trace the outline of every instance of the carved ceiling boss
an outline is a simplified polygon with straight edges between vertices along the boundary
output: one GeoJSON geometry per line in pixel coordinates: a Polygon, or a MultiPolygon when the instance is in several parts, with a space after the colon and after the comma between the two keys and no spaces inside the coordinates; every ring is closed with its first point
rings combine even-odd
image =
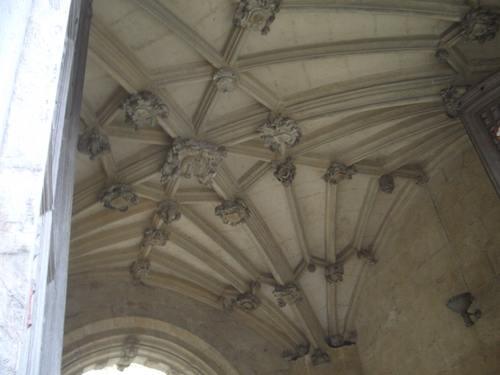
{"type": "Polygon", "coordinates": [[[250,211],[247,205],[242,198],[237,198],[233,201],[226,201],[220,205],[215,208],[215,215],[220,218],[224,224],[228,224],[232,226],[236,226],[240,224],[245,223],[246,219],[250,218],[250,211]]]}
{"type": "Polygon", "coordinates": [[[228,155],[224,147],[216,147],[205,142],[198,142],[187,139],[176,138],[172,147],[167,156],[167,160],[162,169],[162,175],[161,182],[167,182],[173,178],[179,177],[184,178],[188,178],[195,177],[199,183],[212,188],[212,180],[215,176],[222,160],[228,155]]]}
{"type": "Polygon", "coordinates": [[[325,175],[322,177],[324,181],[330,184],[336,184],[345,179],[351,180],[353,175],[356,174],[357,170],[355,166],[348,167],[343,164],[336,162],[334,162],[327,170],[325,175]]]}
{"type": "Polygon", "coordinates": [[[287,157],[287,159],[283,162],[274,161],[272,164],[275,168],[274,176],[286,187],[290,186],[292,182],[296,175],[296,168],[291,157],[287,157]]]}
{"type": "Polygon", "coordinates": [[[143,241],[142,242],[142,246],[146,247],[149,246],[165,246],[169,238],[169,232],[163,231],[165,230],[155,229],[146,229],[144,233],[143,241]]]}
{"type": "Polygon", "coordinates": [[[148,275],[150,268],[150,260],[147,258],[139,258],[134,264],[132,268],[131,277],[132,275],[132,283],[133,285],[137,285],[139,284],[142,277],[146,277],[148,275]]]}
{"type": "Polygon", "coordinates": [[[124,212],[128,210],[128,206],[127,204],[117,207],[112,204],[117,200],[121,200],[134,205],[137,205],[139,201],[137,196],[134,191],[129,185],[119,183],[113,185],[102,191],[99,197],[99,201],[103,203],[104,207],[112,211],[119,210],[117,211],[124,212]]]}
{"type": "Polygon", "coordinates": [[[278,286],[273,290],[273,294],[277,301],[279,307],[284,307],[288,304],[289,305],[302,301],[302,298],[300,290],[295,284],[286,284],[288,285],[278,286]]]}
{"type": "Polygon", "coordinates": [[[344,269],[342,263],[338,262],[339,263],[335,263],[328,265],[325,269],[325,277],[328,283],[338,282],[342,282],[343,280],[344,269]]]}
{"type": "Polygon", "coordinates": [[[279,149],[281,145],[285,144],[292,148],[298,144],[301,138],[302,132],[296,121],[290,118],[280,116],[272,120],[267,122],[262,126],[257,129],[260,134],[260,138],[264,141],[264,146],[269,148],[273,152],[279,149]]]}
{"type": "Polygon", "coordinates": [[[137,355],[139,348],[139,340],[134,336],[128,336],[124,341],[122,345],[122,355],[118,362],[117,367],[118,371],[124,371],[125,367],[129,367],[133,360],[137,355]]]}
{"type": "Polygon", "coordinates": [[[233,24],[238,27],[261,31],[261,35],[267,35],[270,30],[270,24],[274,21],[276,13],[279,12],[282,0],[241,0],[233,20],[233,24]]]}
{"type": "Polygon", "coordinates": [[[167,199],[162,201],[158,204],[158,208],[156,211],[157,216],[162,219],[165,224],[168,225],[173,222],[180,220],[181,216],[180,207],[178,203],[171,199],[167,199]]]}
{"type": "Polygon", "coordinates": [[[469,85],[463,85],[459,86],[454,86],[447,89],[440,90],[441,97],[447,113],[448,117],[452,119],[457,119],[458,115],[457,111],[461,104],[460,100],[459,100],[462,95],[472,86],[469,85]]]}
{"type": "Polygon", "coordinates": [[[495,36],[498,31],[500,24],[500,14],[493,12],[481,7],[474,9],[466,15],[462,16],[461,33],[462,39],[467,42],[474,42],[479,44],[483,44],[487,41],[491,41],[495,36]]]}
{"type": "Polygon", "coordinates": [[[111,151],[109,140],[106,134],[103,133],[97,126],[88,130],[82,135],[79,138],[77,147],[78,151],[84,154],[89,155],[89,159],[92,161],[98,156],[108,153],[111,151]]]}
{"type": "Polygon", "coordinates": [[[282,352],[282,358],[287,361],[294,361],[298,359],[299,358],[303,357],[308,354],[310,348],[310,344],[309,343],[305,345],[301,345],[297,346],[295,351],[289,350],[282,352]]]}
{"type": "Polygon", "coordinates": [[[228,93],[234,90],[238,85],[240,81],[239,74],[235,70],[225,67],[218,70],[213,76],[213,80],[218,90],[225,93],[228,93]]]}
{"type": "Polygon", "coordinates": [[[164,119],[168,118],[168,107],[155,95],[148,91],[142,91],[129,97],[123,100],[120,107],[125,113],[125,121],[135,126],[135,131],[139,130],[146,125],[153,127],[157,125],[157,115],[164,119]]]}
{"type": "Polygon", "coordinates": [[[394,179],[391,175],[387,174],[383,175],[379,178],[379,186],[382,192],[389,194],[393,192],[395,188],[395,184],[394,179]]]}

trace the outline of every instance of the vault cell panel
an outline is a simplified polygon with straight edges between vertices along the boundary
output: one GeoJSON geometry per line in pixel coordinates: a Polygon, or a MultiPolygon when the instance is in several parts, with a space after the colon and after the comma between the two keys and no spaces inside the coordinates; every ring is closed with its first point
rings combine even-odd
{"type": "Polygon", "coordinates": [[[284,188],[270,172],[264,176],[260,181],[255,184],[249,193],[249,195],[269,229],[273,237],[276,241],[284,254],[290,265],[290,267],[294,267],[299,263],[302,258],[302,254],[299,245],[284,188]]]}
{"type": "Polygon", "coordinates": [[[328,325],[326,303],[326,283],[323,270],[319,268],[314,272],[305,272],[302,277],[300,283],[302,289],[310,303],[320,323],[326,332],[328,329],[328,325]]]}
{"type": "MultiPolygon", "coordinates": [[[[118,89],[119,85],[107,72],[103,69],[89,56],[87,62],[84,82],[83,97],[84,102],[94,114],[99,110],[113,93],[118,89]]],[[[90,126],[94,124],[86,124],[90,126]]]]}
{"type": "Polygon", "coordinates": [[[175,101],[187,116],[191,119],[193,119],[201,101],[208,84],[209,84],[208,79],[207,81],[199,82],[187,83],[176,85],[172,85],[165,88],[165,89],[175,101]]]}

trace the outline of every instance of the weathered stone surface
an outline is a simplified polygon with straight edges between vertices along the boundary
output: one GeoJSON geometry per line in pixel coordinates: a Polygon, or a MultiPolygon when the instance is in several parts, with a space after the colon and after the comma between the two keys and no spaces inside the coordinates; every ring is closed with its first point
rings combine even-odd
{"type": "Polygon", "coordinates": [[[97,127],[95,127],[88,130],[82,135],[79,138],[77,147],[78,151],[84,154],[89,155],[89,159],[92,161],[97,157],[104,154],[109,153],[111,149],[108,136],[97,127]]]}
{"type": "Polygon", "coordinates": [[[322,350],[318,348],[314,352],[311,357],[314,365],[316,367],[323,365],[328,364],[331,362],[328,354],[322,350]]]}
{"type": "Polygon", "coordinates": [[[240,0],[239,5],[234,17],[233,22],[235,26],[260,31],[262,35],[267,35],[271,31],[269,27],[274,20],[276,13],[279,12],[282,0],[240,0]]]}
{"type": "Polygon", "coordinates": [[[357,341],[357,335],[356,331],[350,331],[346,333],[345,338],[343,335],[339,334],[331,336],[327,338],[327,342],[329,346],[335,348],[339,348],[344,346],[348,346],[355,345],[357,341]]]}
{"type": "Polygon", "coordinates": [[[462,39],[467,42],[472,42],[480,44],[484,44],[486,41],[490,41],[494,39],[500,25],[500,14],[495,12],[490,11],[482,7],[474,9],[462,17],[461,32],[462,39]]]}
{"type": "Polygon", "coordinates": [[[231,68],[225,67],[218,70],[214,75],[213,80],[218,90],[224,93],[228,93],[234,90],[238,86],[240,79],[238,72],[231,68]]]}
{"type": "Polygon", "coordinates": [[[277,301],[279,307],[284,307],[288,304],[289,305],[302,301],[301,290],[294,284],[289,284],[277,286],[273,291],[273,294],[277,301]]]}
{"type": "Polygon", "coordinates": [[[165,224],[168,225],[173,222],[180,220],[181,216],[180,207],[178,203],[171,199],[167,199],[162,201],[158,204],[158,208],[156,211],[157,216],[162,219],[165,224]]]}
{"type": "Polygon", "coordinates": [[[287,157],[287,159],[283,162],[274,161],[272,164],[275,169],[274,176],[286,187],[290,186],[292,182],[296,175],[296,168],[291,157],[287,157]]]}
{"type": "Polygon", "coordinates": [[[132,95],[128,98],[122,101],[120,107],[125,113],[125,121],[135,126],[135,131],[139,130],[144,126],[149,126],[153,127],[157,125],[157,115],[164,119],[168,118],[168,108],[156,95],[148,91],[142,91],[132,95]]]}
{"type": "Polygon", "coordinates": [[[150,246],[164,246],[166,245],[169,238],[169,232],[163,231],[165,230],[155,229],[150,229],[150,228],[145,230],[143,240],[141,245],[145,247],[150,246]]]}
{"type": "Polygon", "coordinates": [[[215,176],[222,160],[228,155],[224,147],[216,147],[205,142],[198,142],[187,139],[175,138],[172,149],[168,152],[167,161],[162,169],[162,175],[161,182],[167,182],[173,178],[179,177],[184,178],[189,178],[194,177],[199,183],[211,188],[212,186],[212,180],[215,176]]]}
{"type": "Polygon", "coordinates": [[[113,202],[119,199],[132,204],[136,206],[139,202],[138,197],[133,189],[128,185],[119,183],[113,185],[102,191],[98,198],[101,203],[103,203],[104,207],[112,211],[119,210],[117,211],[124,212],[128,210],[128,206],[127,204],[116,207],[114,206],[113,202]]]}
{"type": "Polygon", "coordinates": [[[122,345],[122,355],[119,361],[116,366],[118,370],[123,372],[125,368],[129,367],[133,360],[137,355],[139,348],[139,340],[134,336],[128,336],[124,341],[122,345]]]}
{"type": "Polygon", "coordinates": [[[277,150],[281,145],[286,144],[287,146],[292,148],[298,144],[302,135],[302,131],[295,120],[287,117],[279,116],[269,121],[257,129],[260,134],[260,138],[264,141],[264,146],[269,148],[273,152],[277,150]]]}
{"type": "Polygon", "coordinates": [[[337,184],[341,181],[345,179],[351,180],[353,175],[356,174],[357,170],[355,166],[348,167],[343,164],[335,162],[327,169],[325,176],[324,174],[322,177],[324,181],[330,184],[337,184]]]}
{"type": "Polygon", "coordinates": [[[343,281],[343,277],[344,271],[343,264],[339,262],[328,265],[325,269],[325,277],[328,283],[338,282],[342,282],[343,281]]]}
{"type": "Polygon", "coordinates": [[[387,174],[383,174],[379,179],[379,186],[382,192],[387,193],[385,194],[390,194],[394,191],[395,187],[395,184],[394,179],[391,175],[387,174]]]}
{"type": "Polygon", "coordinates": [[[446,89],[441,90],[441,94],[442,100],[446,110],[447,116],[452,119],[456,119],[458,116],[457,109],[461,106],[460,97],[472,86],[468,85],[463,85],[459,86],[454,86],[446,89]]]}
{"type": "Polygon", "coordinates": [[[240,224],[245,223],[246,219],[250,218],[250,210],[242,198],[237,198],[233,201],[226,201],[220,205],[215,208],[215,215],[220,218],[224,224],[228,224],[232,226],[236,226],[240,224]]]}

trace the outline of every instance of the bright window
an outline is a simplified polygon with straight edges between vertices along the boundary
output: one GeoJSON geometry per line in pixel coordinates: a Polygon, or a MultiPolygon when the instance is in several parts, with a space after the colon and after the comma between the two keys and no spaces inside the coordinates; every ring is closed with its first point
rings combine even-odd
{"type": "Polygon", "coordinates": [[[83,375],[165,375],[164,372],[153,369],[137,364],[133,363],[122,372],[117,370],[116,366],[107,367],[101,370],[92,370],[84,373],[83,375]]]}

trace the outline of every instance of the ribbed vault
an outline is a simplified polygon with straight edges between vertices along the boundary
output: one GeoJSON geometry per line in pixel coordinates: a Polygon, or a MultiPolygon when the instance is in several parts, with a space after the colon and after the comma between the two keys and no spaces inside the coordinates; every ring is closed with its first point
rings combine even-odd
{"type": "MultiPolygon", "coordinates": [[[[111,151],[92,160],[79,153],[74,197],[68,289],[98,280],[130,281],[137,259],[148,258],[152,270],[131,288],[159,287],[173,290],[210,306],[229,309],[238,296],[252,292],[262,303],[251,313],[233,305],[232,313],[284,351],[294,351],[302,345],[326,351],[335,337],[353,338],[357,300],[365,271],[382,252],[390,218],[399,215],[414,192],[441,165],[470,144],[460,122],[447,116],[439,90],[455,85],[473,84],[500,65],[500,44],[497,39],[482,46],[466,44],[459,36],[460,17],[472,9],[462,1],[284,1],[267,35],[232,25],[238,2],[227,0],[95,0],[81,120],[81,134],[95,127],[108,137],[111,151]],[[175,178],[161,184],[162,170],[175,139],[182,138],[226,148],[227,152],[213,180],[213,189],[193,179],[175,178]],[[159,117],[156,127],[145,126],[137,131],[127,123],[120,104],[131,95],[144,90],[150,91],[168,107],[168,117],[159,117]],[[303,134],[294,147],[282,145],[273,152],[265,146],[257,129],[277,116],[293,119],[303,134]],[[97,198],[105,188],[118,182],[130,186],[140,201],[124,212],[106,210],[97,198]],[[251,215],[239,226],[226,225],[214,213],[218,205],[242,198],[251,215]],[[272,290],[293,283],[300,291],[302,300],[279,308],[272,290]],[[334,162],[357,168],[352,177],[331,185],[322,178],[334,162]],[[167,224],[157,216],[158,203],[170,198],[180,205],[181,219],[167,224]],[[220,92],[213,77],[223,67],[238,73],[239,81],[232,92],[220,92]],[[291,159],[297,171],[291,184],[281,183],[273,174],[279,164],[291,159]],[[170,232],[166,245],[143,243],[147,228],[170,232]],[[337,263],[343,266],[342,282],[328,282],[324,269],[337,263]],[[396,187],[390,195],[381,189],[379,178],[390,174],[396,187]],[[447,51],[448,60],[440,63],[435,57],[438,47],[447,51]],[[480,47],[487,59],[476,58],[480,47]]],[[[123,338],[125,327],[108,340],[98,341],[104,353],[123,338]]],[[[67,374],[77,373],[66,354],[67,374]]],[[[132,330],[135,321],[127,321],[132,330]]]]}

